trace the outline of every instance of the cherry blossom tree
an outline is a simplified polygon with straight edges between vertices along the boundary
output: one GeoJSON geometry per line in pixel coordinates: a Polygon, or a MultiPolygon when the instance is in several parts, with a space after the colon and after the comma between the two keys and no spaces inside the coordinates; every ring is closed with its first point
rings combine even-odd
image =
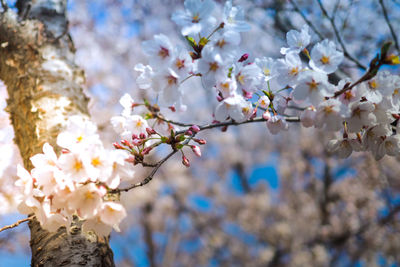
{"type": "Polygon", "coordinates": [[[7,107],[24,167],[16,164],[18,155],[11,143],[10,127],[4,112],[4,147],[10,156],[3,161],[3,176],[7,178],[1,193],[7,204],[4,213],[17,209],[28,217],[7,229],[29,220],[33,266],[83,265],[88,266],[115,266],[109,242],[111,230],[123,231],[132,226],[140,228],[146,248],[146,260],[150,266],[201,265],[300,266],[311,265],[322,266],[359,263],[374,264],[398,262],[399,239],[394,234],[398,230],[398,167],[396,163],[400,151],[399,126],[399,45],[396,31],[400,24],[395,15],[400,9],[396,1],[361,2],[347,1],[229,1],[223,2],[187,0],[181,3],[160,1],[105,1],[108,22],[98,27],[96,15],[90,20],[87,2],[72,2],[70,24],[66,18],[67,1],[30,1],[18,0],[13,8],[2,1],[0,32],[0,76],[8,90],[7,107]],[[264,183],[252,183],[249,171],[257,162],[264,163],[268,151],[277,158],[275,169],[279,169],[279,187],[275,189],[264,183]],[[133,24],[123,30],[115,31],[127,10],[135,10],[133,24]],[[76,61],[86,68],[92,101],[84,94],[85,76],[76,61]],[[157,18],[151,28],[142,20],[150,16],[157,18]],[[353,14],[369,14],[361,24],[353,14]],[[232,175],[240,184],[234,188],[229,186],[232,175]],[[157,4],[172,7],[161,10],[152,8],[157,4]],[[133,30],[138,31],[130,38],[123,35],[133,30]],[[112,112],[118,102],[121,113],[112,112]],[[108,91],[96,91],[103,84],[108,91]],[[136,84],[134,91],[126,84],[136,84]]]}

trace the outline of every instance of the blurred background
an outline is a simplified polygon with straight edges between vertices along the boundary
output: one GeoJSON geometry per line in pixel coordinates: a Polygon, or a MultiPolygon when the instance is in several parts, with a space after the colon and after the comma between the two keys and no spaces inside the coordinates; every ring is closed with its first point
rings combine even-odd
{"type": "MultiPolygon", "coordinates": [[[[118,266],[400,266],[400,165],[397,157],[386,157],[377,162],[369,153],[356,152],[344,161],[327,152],[325,145],[334,135],[313,128],[309,130],[292,123],[288,131],[272,137],[264,123],[229,127],[225,133],[216,128],[200,134],[208,143],[202,147],[202,158],[189,155],[191,168],[184,167],[179,156],[175,156],[162,166],[151,183],[122,195],[122,200],[129,209],[129,215],[121,225],[121,233],[112,232],[111,245],[118,266]]],[[[185,43],[178,28],[170,19],[172,12],[183,8],[183,1],[173,0],[89,0],[85,1],[69,0],[68,4],[70,32],[76,48],[76,62],[86,73],[87,95],[91,98],[90,107],[92,118],[98,125],[105,144],[109,146],[118,139],[108,120],[119,113],[122,109],[118,101],[126,91],[136,100],[156,97],[150,92],[138,89],[134,67],[138,63],[146,64],[147,60],[141,49],[141,43],[160,33],[167,35],[176,45],[185,43]]],[[[232,3],[242,6],[252,31],[242,34],[242,49],[252,57],[280,57],[280,48],[286,45],[286,32],[292,29],[299,29],[306,23],[312,25],[312,43],[325,39],[338,40],[332,26],[333,20],[349,54],[366,67],[384,42],[393,38],[382,10],[382,1],[388,11],[387,15],[396,33],[400,36],[400,0],[326,0],[322,2],[330,17],[325,17],[316,0],[239,0],[232,3]]],[[[15,156],[0,160],[1,176],[1,225],[6,225],[24,217],[15,213],[11,187],[18,155],[11,144],[12,132],[5,111],[0,122],[4,133],[0,149],[15,156]]],[[[202,124],[209,122],[217,102],[213,94],[204,90],[197,79],[185,83],[187,111],[182,113],[162,110],[163,114],[178,121],[202,124]]],[[[29,229],[25,224],[14,229],[0,233],[0,266],[26,266],[30,264],[29,229]]],[[[350,57],[346,57],[335,76],[356,78],[364,72],[350,57]]],[[[149,170],[136,168],[135,179],[141,180],[149,170]]],[[[167,152],[160,148],[153,156],[154,162],[167,152]]],[[[2,87],[1,108],[5,107],[6,92],[2,87]]],[[[399,67],[389,69],[392,73],[400,74],[399,67]]],[[[221,10],[224,2],[218,1],[221,10]]],[[[11,6],[16,1],[8,1],[11,6]]]]}

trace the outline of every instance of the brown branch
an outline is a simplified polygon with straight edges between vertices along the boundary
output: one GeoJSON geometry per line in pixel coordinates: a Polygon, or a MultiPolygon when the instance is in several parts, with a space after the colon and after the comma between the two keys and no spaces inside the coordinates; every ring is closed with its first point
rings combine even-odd
{"type": "MultiPolygon", "coordinates": [[[[208,124],[203,126],[199,126],[200,130],[201,131],[214,128],[229,126],[237,126],[245,124],[260,122],[265,122],[269,121],[261,117],[256,117],[256,118],[248,120],[241,122],[239,122],[232,120],[224,122],[214,123],[208,124]]],[[[284,119],[288,122],[300,122],[300,118],[298,117],[284,117],[284,119]]],[[[184,130],[176,132],[177,135],[186,132],[186,130],[184,130]]]]}
{"type": "Polygon", "coordinates": [[[400,53],[400,48],[397,36],[389,19],[386,7],[385,6],[383,0],[379,0],[379,3],[382,9],[385,20],[390,30],[392,36],[394,40],[395,46],[398,52],[400,53]]]}
{"type": "Polygon", "coordinates": [[[19,220],[13,224],[5,226],[1,228],[0,227],[0,232],[4,231],[8,229],[14,228],[18,226],[22,223],[27,222],[34,218],[35,216],[33,215],[29,217],[24,219],[19,220]]]}
{"type": "Polygon", "coordinates": [[[154,114],[154,115],[156,118],[165,122],[179,126],[185,127],[189,127],[193,125],[193,124],[184,123],[178,122],[164,118],[164,117],[158,114],[154,114]]]}
{"type": "MultiPolygon", "coordinates": [[[[127,192],[135,188],[143,186],[147,184],[151,181],[158,170],[161,166],[163,164],[172,156],[180,150],[175,149],[162,159],[156,163],[152,164],[148,163],[141,162],[146,167],[154,167],[154,168],[149,175],[145,177],[142,181],[131,185],[125,188],[119,188],[108,191],[111,193],[127,192]]],[[[216,128],[221,127],[233,125],[236,126],[249,123],[258,122],[268,122],[264,118],[260,117],[242,122],[237,122],[233,120],[225,122],[219,123],[209,124],[199,127],[201,131],[208,129],[216,128]]],[[[285,117],[285,120],[289,122],[298,122],[301,120],[297,117],[285,117]]],[[[194,133],[182,143],[183,146],[188,144],[197,133],[194,133]]],[[[175,135],[184,134],[187,130],[176,131],[175,135]]],[[[191,126],[194,124],[187,124],[191,126]]]]}
{"type": "Polygon", "coordinates": [[[302,12],[297,4],[294,0],[289,0],[289,1],[292,5],[295,10],[303,19],[310,28],[317,34],[321,41],[322,40],[325,38],[318,30],[313,23],[309,20],[307,18],[303,12],[302,12]]]}
{"type": "Polygon", "coordinates": [[[144,178],[141,182],[134,184],[125,188],[115,189],[110,191],[110,193],[128,192],[130,190],[134,188],[143,186],[149,183],[153,178],[156,173],[163,163],[165,163],[169,158],[175,154],[178,150],[174,150],[171,152],[165,157],[156,163],[154,168],[149,175],[144,178]]]}

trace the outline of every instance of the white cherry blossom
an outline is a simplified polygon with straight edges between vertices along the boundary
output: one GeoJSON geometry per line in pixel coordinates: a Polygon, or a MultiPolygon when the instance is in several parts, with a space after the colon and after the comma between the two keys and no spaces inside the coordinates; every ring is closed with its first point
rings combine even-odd
{"type": "Polygon", "coordinates": [[[338,100],[332,98],[322,102],[317,108],[317,114],[315,120],[315,125],[318,129],[323,127],[329,131],[337,131],[343,127],[343,117],[349,114],[349,110],[338,100]]]}
{"type": "Polygon", "coordinates": [[[296,84],[299,75],[303,68],[301,60],[298,54],[293,52],[291,52],[285,55],[285,59],[279,59],[276,64],[276,70],[279,74],[277,78],[278,83],[283,87],[284,86],[288,85],[292,86],[292,85],[296,84]]]}
{"type": "Polygon", "coordinates": [[[210,29],[215,23],[215,18],[211,16],[213,10],[215,6],[214,2],[211,0],[185,0],[184,5],[185,9],[184,11],[180,10],[174,13],[171,18],[176,24],[182,27],[181,33],[185,36],[190,35],[195,36],[203,31],[201,30],[210,29]]]}
{"type": "Polygon", "coordinates": [[[235,31],[240,32],[245,32],[250,30],[250,26],[245,20],[245,15],[243,10],[241,7],[232,5],[232,0],[227,0],[225,4],[223,12],[223,16],[224,28],[226,29],[235,31]]]}
{"type": "Polygon", "coordinates": [[[287,43],[289,46],[289,48],[281,48],[280,52],[285,55],[286,54],[292,52],[298,53],[302,51],[309,44],[311,39],[311,35],[309,33],[309,26],[306,24],[302,27],[300,32],[296,30],[290,30],[286,35],[287,43]]]}
{"type": "Polygon", "coordinates": [[[271,134],[275,135],[279,133],[280,131],[284,131],[288,130],[288,124],[284,118],[285,117],[283,117],[279,115],[273,115],[267,122],[267,126],[271,134]]]}
{"type": "Polygon", "coordinates": [[[251,107],[251,103],[249,103],[240,95],[237,94],[235,95],[227,98],[220,102],[215,111],[215,118],[219,121],[224,121],[229,117],[238,122],[246,120],[252,109],[251,107]]]}
{"type": "Polygon", "coordinates": [[[168,65],[174,56],[173,53],[173,47],[168,37],[163,34],[159,34],[154,36],[154,40],[144,41],[142,45],[143,50],[148,57],[151,65],[157,67],[162,67],[168,65]]]}
{"type": "Polygon", "coordinates": [[[307,99],[311,102],[310,103],[316,106],[323,101],[325,97],[333,95],[334,91],[335,91],[335,87],[328,82],[327,75],[317,72],[309,70],[304,72],[299,76],[298,83],[294,90],[293,95],[295,100],[303,101],[307,99]]]}
{"type": "Polygon", "coordinates": [[[344,57],[342,52],[336,50],[336,46],[334,42],[333,42],[326,39],[321,42],[316,44],[311,51],[311,55],[310,65],[314,70],[322,72],[327,74],[335,72],[338,66],[343,60],[344,57]]]}

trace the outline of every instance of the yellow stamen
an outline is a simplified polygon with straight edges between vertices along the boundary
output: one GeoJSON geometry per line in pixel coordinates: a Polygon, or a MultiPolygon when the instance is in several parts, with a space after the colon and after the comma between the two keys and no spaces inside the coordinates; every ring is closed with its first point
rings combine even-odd
{"type": "Polygon", "coordinates": [[[324,112],[327,114],[333,113],[334,111],[332,106],[327,106],[324,108],[324,112]]]}
{"type": "Polygon", "coordinates": [[[94,199],[94,194],[91,192],[89,191],[85,193],[85,198],[88,199],[94,199]]]}
{"type": "Polygon", "coordinates": [[[376,89],[378,86],[378,82],[377,84],[376,80],[371,80],[373,81],[369,81],[368,84],[371,90],[372,89],[376,89]]]}
{"type": "Polygon", "coordinates": [[[101,165],[101,161],[100,161],[99,157],[95,157],[97,158],[93,158],[91,162],[92,165],[96,167],[97,166],[101,165]]]}
{"type": "Polygon", "coordinates": [[[292,68],[290,71],[290,74],[294,76],[298,74],[299,70],[298,71],[298,67],[294,67],[296,68],[292,68]]]}
{"type": "Polygon", "coordinates": [[[351,91],[346,91],[344,94],[344,99],[346,100],[350,100],[354,97],[351,91]]]}
{"type": "Polygon", "coordinates": [[[239,75],[237,78],[241,85],[244,85],[245,81],[244,82],[245,76],[243,75],[239,75]]]}
{"type": "Polygon", "coordinates": [[[215,44],[221,48],[223,48],[224,47],[226,43],[224,39],[220,40],[215,44]]]}
{"type": "Polygon", "coordinates": [[[200,20],[200,18],[198,14],[196,14],[196,15],[192,17],[192,23],[198,23],[200,20]]]}
{"type": "Polygon", "coordinates": [[[307,83],[309,87],[310,91],[313,90],[317,90],[318,88],[319,83],[318,83],[314,80],[311,81],[313,82],[307,83]]]}
{"type": "Polygon", "coordinates": [[[177,83],[177,78],[171,75],[167,77],[167,82],[169,86],[171,86],[177,83]]]}
{"type": "Polygon", "coordinates": [[[77,171],[81,170],[83,166],[81,161],[77,160],[76,160],[74,165],[73,168],[77,171]]]}
{"type": "Polygon", "coordinates": [[[213,63],[209,63],[209,67],[210,71],[214,71],[214,72],[218,70],[219,67],[217,63],[215,62],[211,62],[213,63]]]}
{"type": "Polygon", "coordinates": [[[324,55],[320,60],[322,64],[326,64],[325,65],[330,63],[330,58],[324,55]]]}
{"type": "Polygon", "coordinates": [[[184,62],[186,61],[177,59],[175,64],[178,69],[180,69],[184,67],[185,66],[184,62]]]}

